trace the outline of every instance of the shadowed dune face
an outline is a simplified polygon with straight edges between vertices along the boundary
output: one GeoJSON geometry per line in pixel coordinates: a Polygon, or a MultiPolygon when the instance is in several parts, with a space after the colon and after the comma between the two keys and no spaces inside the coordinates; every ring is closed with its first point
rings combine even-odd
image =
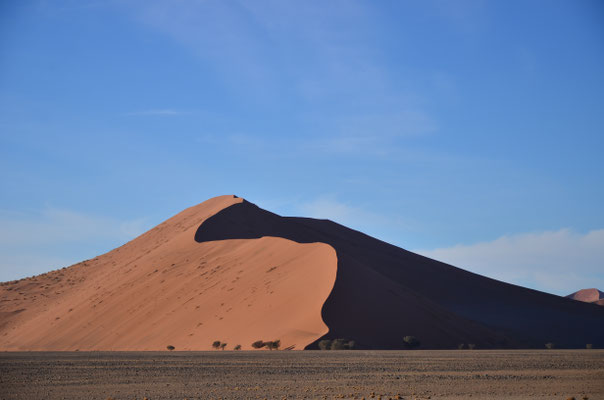
{"type": "Polygon", "coordinates": [[[186,210],[124,246],[97,258],[61,270],[0,286],[0,350],[163,350],[170,344],[178,350],[208,350],[215,339],[228,343],[227,350],[238,344],[247,350],[255,340],[281,340],[282,347],[301,349],[327,333],[328,329],[321,317],[321,308],[335,282],[337,263],[335,251],[325,243],[300,244],[283,238],[236,239],[217,242],[198,243],[193,239],[197,228],[207,218],[224,208],[243,201],[231,196],[222,196],[186,210]]]}
{"type": "MultiPolygon", "coordinates": [[[[199,242],[267,237],[281,237],[300,243],[324,242],[335,248],[338,260],[337,278],[333,289],[323,308],[323,318],[330,330],[326,338],[347,337],[368,348],[402,348],[402,336],[411,335],[420,338],[424,346],[430,348],[452,348],[461,343],[473,343],[482,348],[521,347],[542,347],[545,342],[554,342],[561,347],[584,347],[585,343],[604,345],[604,312],[601,308],[486,278],[415,254],[380,241],[327,220],[278,216],[245,201],[223,210],[205,221],[196,232],[195,239],[199,242]]],[[[317,347],[315,342],[308,347],[317,347]]]]}

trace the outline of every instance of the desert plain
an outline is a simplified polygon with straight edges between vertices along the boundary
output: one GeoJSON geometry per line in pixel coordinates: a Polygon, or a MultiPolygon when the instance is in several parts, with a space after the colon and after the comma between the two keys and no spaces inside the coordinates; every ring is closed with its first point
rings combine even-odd
{"type": "Polygon", "coordinates": [[[604,350],[424,350],[402,351],[286,351],[138,352],[5,352],[0,355],[0,398],[5,399],[187,399],[395,399],[577,399],[604,399],[604,350]]]}

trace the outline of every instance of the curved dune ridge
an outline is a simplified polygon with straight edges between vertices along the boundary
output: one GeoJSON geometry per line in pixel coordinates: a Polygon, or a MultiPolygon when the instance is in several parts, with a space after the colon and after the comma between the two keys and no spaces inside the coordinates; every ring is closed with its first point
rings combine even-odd
{"type": "Polygon", "coordinates": [[[221,196],[185,210],[125,245],[106,254],[64,269],[0,286],[0,350],[161,350],[172,344],[177,350],[208,350],[215,339],[228,343],[227,350],[239,343],[246,350],[256,340],[281,340],[282,348],[317,349],[319,340],[342,338],[354,340],[358,349],[398,349],[406,347],[402,337],[410,335],[420,339],[422,348],[456,348],[461,344],[473,344],[479,348],[543,348],[544,343],[553,342],[558,347],[584,348],[586,343],[604,348],[604,308],[493,280],[404,250],[328,220],[279,216],[235,196],[221,196]]]}
{"type": "Polygon", "coordinates": [[[302,244],[278,237],[266,237],[255,239],[238,239],[199,243],[194,240],[195,233],[207,218],[228,207],[244,201],[233,196],[220,196],[184,211],[123,246],[97,258],[64,269],[0,286],[0,350],[164,350],[170,344],[178,350],[208,350],[215,339],[227,344],[227,350],[238,344],[247,350],[255,340],[280,340],[283,348],[301,349],[327,333],[328,328],[321,318],[321,309],[333,286],[336,277],[337,259],[334,249],[323,243],[302,244]]]}

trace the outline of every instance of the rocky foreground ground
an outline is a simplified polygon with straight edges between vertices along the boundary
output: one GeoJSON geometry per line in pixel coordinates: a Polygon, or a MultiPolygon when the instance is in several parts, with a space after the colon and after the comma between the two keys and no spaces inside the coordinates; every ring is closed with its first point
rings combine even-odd
{"type": "Polygon", "coordinates": [[[285,398],[330,399],[337,398],[372,399],[535,399],[604,399],[604,350],[484,351],[455,351],[275,351],[237,352],[233,351],[199,352],[126,352],[0,353],[0,398],[5,399],[210,399],[281,399],[285,398]]]}

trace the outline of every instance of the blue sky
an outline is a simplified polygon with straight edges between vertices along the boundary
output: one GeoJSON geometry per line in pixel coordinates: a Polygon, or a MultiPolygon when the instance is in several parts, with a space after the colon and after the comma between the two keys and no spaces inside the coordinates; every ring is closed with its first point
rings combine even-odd
{"type": "Polygon", "coordinates": [[[563,295],[584,287],[604,287],[604,4],[600,1],[174,1],[73,1],[3,1],[0,8],[0,280],[19,278],[91,258],[125,242],[185,208],[217,195],[234,193],[279,214],[327,217],[392,243],[492,277],[563,295]]]}

